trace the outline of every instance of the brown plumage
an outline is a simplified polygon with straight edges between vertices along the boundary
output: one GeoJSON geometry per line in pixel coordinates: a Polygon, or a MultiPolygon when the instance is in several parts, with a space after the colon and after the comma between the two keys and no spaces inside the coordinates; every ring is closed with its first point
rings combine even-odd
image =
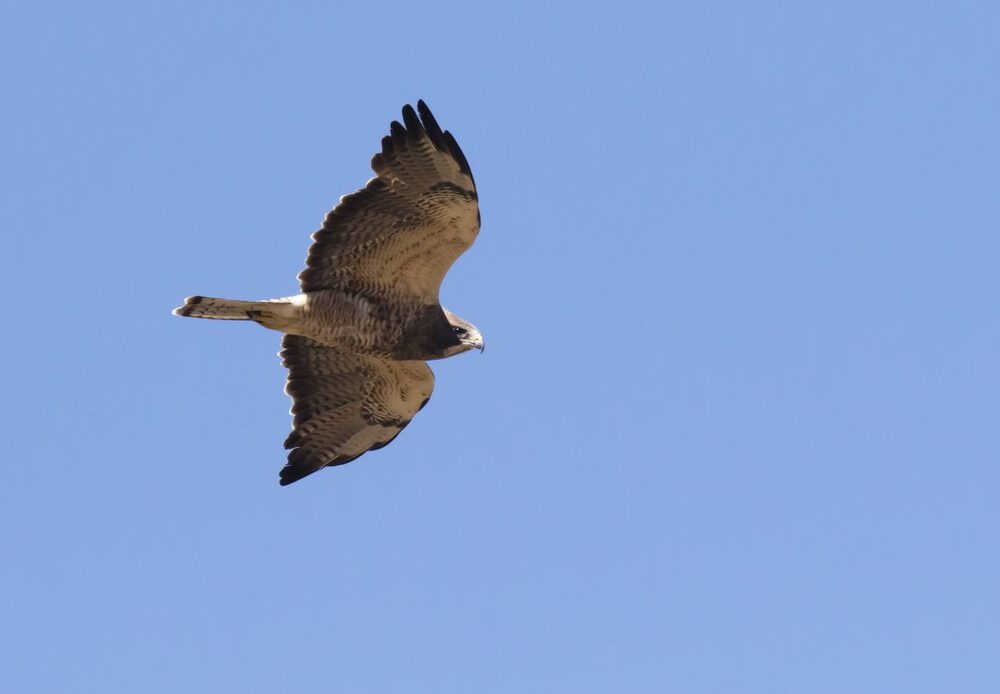
{"type": "Polygon", "coordinates": [[[476,188],[468,162],[450,133],[442,130],[422,100],[416,109],[403,107],[403,124],[394,121],[371,165],[376,174],[363,189],[343,197],[314,235],[304,271],[299,275],[301,295],[265,301],[241,301],[194,296],[173,313],[193,317],[252,321],[285,333],[280,356],[290,372],[285,392],[292,398],[293,430],[284,445],[291,450],[279,480],[283,486],[328,466],[346,463],[393,440],[430,398],[435,379],[426,362],[484,346],[478,329],[441,307],[437,292],[450,265],[475,241],[480,221],[476,188]]]}

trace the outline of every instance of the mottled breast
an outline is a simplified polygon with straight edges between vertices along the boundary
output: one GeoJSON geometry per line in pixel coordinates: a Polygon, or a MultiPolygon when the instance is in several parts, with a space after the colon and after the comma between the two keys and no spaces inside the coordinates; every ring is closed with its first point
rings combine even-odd
{"type": "Polygon", "coordinates": [[[399,360],[427,360],[440,358],[448,348],[458,344],[458,339],[439,304],[421,304],[337,290],[322,290],[308,293],[301,308],[299,329],[294,332],[327,345],[361,353],[377,354],[399,360]]]}

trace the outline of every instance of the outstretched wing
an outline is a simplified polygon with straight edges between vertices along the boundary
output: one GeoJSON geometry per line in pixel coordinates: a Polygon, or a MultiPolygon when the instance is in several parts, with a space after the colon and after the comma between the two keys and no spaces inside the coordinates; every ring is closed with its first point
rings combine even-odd
{"type": "Polygon", "coordinates": [[[316,232],[306,262],[306,268],[299,276],[302,292],[330,289],[383,292],[388,289],[422,299],[424,303],[437,302],[441,282],[451,265],[474,241],[479,229],[478,199],[474,180],[465,156],[450,133],[443,132],[423,101],[418,102],[419,117],[409,104],[402,109],[404,125],[393,120],[389,135],[382,139],[382,152],[373,157],[371,165],[377,175],[361,190],[345,196],[327,216],[323,228],[316,232]]]}
{"type": "Polygon", "coordinates": [[[286,392],[292,399],[293,430],[284,444],[290,450],[287,463],[280,473],[280,485],[290,484],[324,467],[350,462],[367,451],[383,447],[393,440],[430,398],[434,383],[433,372],[423,361],[391,361],[329,347],[300,336],[286,335],[283,339],[282,360],[289,371],[286,392]]]}

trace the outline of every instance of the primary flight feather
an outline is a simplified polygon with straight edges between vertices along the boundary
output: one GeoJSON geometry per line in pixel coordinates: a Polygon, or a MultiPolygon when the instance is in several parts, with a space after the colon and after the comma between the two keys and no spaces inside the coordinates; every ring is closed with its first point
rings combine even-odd
{"type": "Polygon", "coordinates": [[[394,121],[371,165],[376,175],[364,188],[342,198],[313,237],[304,272],[299,273],[300,295],[263,301],[244,301],[193,296],[172,312],[176,315],[223,320],[249,320],[284,333],[280,355],[289,372],[285,391],[292,399],[293,430],[284,444],[290,451],[279,478],[284,486],[328,466],[343,464],[391,442],[431,397],[435,377],[426,362],[485,347],[478,329],[442,307],[438,296],[441,283],[452,263],[475,241],[480,224],[476,187],[468,162],[452,135],[441,129],[423,100],[414,109],[408,105],[402,109],[403,123],[394,121]]]}

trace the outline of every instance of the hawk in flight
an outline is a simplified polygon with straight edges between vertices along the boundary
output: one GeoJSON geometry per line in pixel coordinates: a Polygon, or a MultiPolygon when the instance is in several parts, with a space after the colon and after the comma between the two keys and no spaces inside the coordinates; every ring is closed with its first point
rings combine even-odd
{"type": "Polygon", "coordinates": [[[376,175],[362,189],[341,198],[312,239],[304,271],[299,274],[300,295],[256,302],[192,296],[172,312],[180,316],[226,320],[248,320],[284,333],[280,355],[289,372],[285,390],[292,400],[293,430],[283,445],[291,451],[280,475],[280,485],[287,485],[328,466],[348,463],[366,452],[388,445],[430,399],[435,377],[426,362],[485,347],[477,327],[441,307],[438,290],[449,267],[475,241],[480,225],[476,186],[467,161],[451,133],[442,130],[426,105],[420,100],[415,111],[409,104],[402,109],[403,124],[394,121],[371,165],[376,175]]]}

